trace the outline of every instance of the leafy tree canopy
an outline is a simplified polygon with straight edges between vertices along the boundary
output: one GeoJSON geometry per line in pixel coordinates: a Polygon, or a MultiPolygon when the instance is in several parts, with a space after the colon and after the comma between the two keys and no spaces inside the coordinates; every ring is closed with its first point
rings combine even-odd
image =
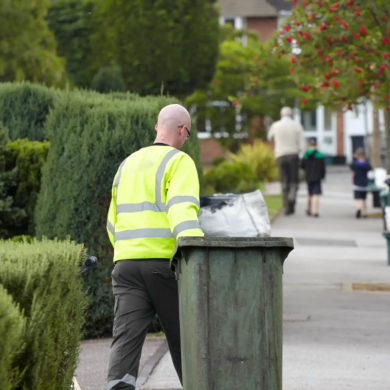
{"type": "MultiPolygon", "coordinates": [[[[297,94],[296,86],[289,77],[289,61],[274,54],[268,44],[261,44],[256,33],[244,30],[234,30],[229,24],[222,28],[219,56],[214,76],[206,89],[197,91],[187,98],[187,105],[195,106],[198,118],[204,122],[204,118],[210,118],[213,132],[220,131],[233,135],[237,131],[235,117],[239,113],[245,120],[243,124],[243,130],[248,130],[252,117],[256,116],[278,118],[281,105],[293,105],[297,94]]],[[[203,127],[198,123],[198,129],[203,127]]]]}
{"type": "Polygon", "coordinates": [[[58,85],[63,82],[64,70],[63,61],[56,54],[56,43],[53,35],[49,30],[44,18],[47,10],[47,0],[20,0],[16,1],[0,0],[0,81],[20,81],[25,80],[45,83],[49,85],[58,85]]]}
{"type": "Polygon", "coordinates": [[[295,81],[306,96],[302,97],[302,103],[306,104],[309,98],[320,99],[324,104],[340,107],[352,108],[352,105],[358,103],[360,97],[375,97],[377,104],[390,110],[389,97],[390,69],[390,10],[388,0],[369,1],[365,0],[348,0],[332,1],[316,0],[312,1],[306,0],[300,1],[292,0],[296,5],[290,16],[281,27],[277,43],[277,48],[279,52],[289,57],[291,64],[290,70],[295,81]]]}
{"type": "Polygon", "coordinates": [[[174,1],[162,0],[155,1],[149,0],[97,0],[94,10],[94,18],[96,25],[96,33],[93,38],[93,63],[95,67],[95,73],[100,68],[105,66],[120,65],[127,89],[142,94],[159,94],[162,90],[172,95],[182,96],[191,93],[194,89],[205,87],[213,75],[218,47],[218,36],[219,28],[217,11],[212,1],[206,0],[178,0],[174,1]]]}

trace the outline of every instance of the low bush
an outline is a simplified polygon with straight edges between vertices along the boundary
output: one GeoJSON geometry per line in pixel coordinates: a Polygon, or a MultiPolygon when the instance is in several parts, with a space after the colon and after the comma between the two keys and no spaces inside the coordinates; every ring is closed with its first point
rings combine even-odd
{"type": "Polygon", "coordinates": [[[275,157],[273,152],[267,144],[260,140],[255,140],[253,144],[242,144],[236,154],[230,153],[228,156],[231,160],[248,164],[254,171],[258,179],[263,182],[274,181],[278,180],[278,171],[275,157]]]}
{"type": "Polygon", "coordinates": [[[250,192],[260,188],[260,183],[253,170],[248,164],[242,162],[228,161],[224,161],[212,168],[204,175],[205,184],[206,188],[205,192],[208,193],[214,192],[225,193],[239,193],[250,192]]]}
{"type": "MultiPolygon", "coordinates": [[[[18,305],[25,318],[26,324],[23,329],[20,339],[22,343],[15,356],[11,358],[10,373],[19,379],[16,387],[14,382],[11,389],[37,389],[42,390],[69,389],[77,363],[86,301],[80,278],[81,246],[69,241],[50,241],[45,239],[40,242],[36,241],[18,243],[10,240],[0,242],[0,282],[12,297],[13,301],[18,305]]],[[[9,329],[4,333],[8,335],[9,329]]]]}
{"type": "Polygon", "coordinates": [[[11,366],[15,355],[21,350],[23,343],[22,334],[24,323],[24,319],[18,307],[2,285],[0,283],[0,334],[2,335],[0,339],[0,389],[5,390],[9,390],[15,387],[10,385],[18,381],[17,376],[11,370],[11,366]]]}

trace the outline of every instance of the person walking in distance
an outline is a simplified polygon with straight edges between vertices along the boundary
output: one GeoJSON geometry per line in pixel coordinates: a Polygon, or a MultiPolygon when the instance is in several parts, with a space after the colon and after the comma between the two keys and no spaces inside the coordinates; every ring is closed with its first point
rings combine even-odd
{"type": "Polygon", "coordinates": [[[268,139],[274,143],[274,149],[278,167],[282,190],[284,211],[286,215],[293,214],[295,211],[296,196],[298,188],[299,154],[304,152],[305,143],[302,126],[297,122],[292,119],[292,111],[290,107],[283,107],[281,110],[281,119],[273,123],[268,134],[268,139]]]}
{"type": "Polygon", "coordinates": [[[354,159],[350,166],[352,173],[352,179],[354,187],[354,199],[356,215],[356,218],[367,217],[367,200],[366,202],[367,193],[368,179],[367,174],[372,168],[369,162],[366,158],[363,148],[358,148],[354,154],[354,159]]]}
{"type": "Polygon", "coordinates": [[[301,166],[305,173],[305,179],[307,183],[308,193],[306,214],[310,216],[319,217],[319,198],[322,193],[321,182],[325,177],[326,171],[324,157],[322,153],[317,150],[317,143],[315,138],[311,138],[308,143],[309,144],[308,149],[305,153],[302,159],[301,166]]]}
{"type": "Polygon", "coordinates": [[[191,119],[187,110],[181,105],[172,104],[165,107],[160,111],[155,128],[157,135],[153,144],[143,148],[128,156],[121,164],[114,178],[112,189],[112,197],[108,213],[107,228],[109,238],[114,248],[114,268],[112,272],[112,287],[115,300],[114,313],[113,339],[110,351],[108,373],[108,389],[135,389],[142,347],[152,319],[157,313],[165,333],[174,365],[181,382],[182,381],[178,295],[177,282],[169,264],[176,240],[182,236],[204,236],[198,221],[199,203],[199,181],[194,161],[180,149],[191,133],[191,119]]]}

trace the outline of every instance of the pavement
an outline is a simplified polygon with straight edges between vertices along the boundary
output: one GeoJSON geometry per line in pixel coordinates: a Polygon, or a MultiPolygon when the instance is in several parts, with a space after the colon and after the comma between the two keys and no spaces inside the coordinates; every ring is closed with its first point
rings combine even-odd
{"type": "MultiPolygon", "coordinates": [[[[293,237],[295,247],[284,263],[283,288],[283,390],[390,390],[390,267],[387,261],[386,240],[382,237],[383,225],[381,217],[355,218],[352,195],[351,175],[347,167],[328,167],[327,179],[323,184],[323,194],[320,201],[320,218],[305,216],[306,200],[306,188],[302,183],[299,190],[296,213],[291,216],[280,215],[272,222],[272,237],[293,237]]],[[[148,336],[144,346],[137,385],[137,390],[178,390],[182,388],[175,372],[164,337],[148,336]]],[[[110,339],[84,341],[81,345],[80,361],[76,374],[81,390],[104,390],[110,339]]],[[[369,214],[379,213],[380,209],[372,208],[372,197],[368,196],[369,214]]],[[[268,187],[266,191],[281,191],[277,183],[268,187]]]]}

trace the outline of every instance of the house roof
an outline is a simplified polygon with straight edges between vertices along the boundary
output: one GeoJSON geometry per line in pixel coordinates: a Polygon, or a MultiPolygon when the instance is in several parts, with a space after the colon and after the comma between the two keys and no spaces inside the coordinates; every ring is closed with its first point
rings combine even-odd
{"type": "Polygon", "coordinates": [[[221,16],[226,18],[233,17],[277,17],[280,10],[287,10],[291,9],[292,3],[284,0],[218,0],[221,10],[221,16]]]}
{"type": "Polygon", "coordinates": [[[266,0],[268,3],[274,7],[279,11],[286,11],[291,10],[294,4],[293,3],[293,2],[286,0],[266,0]]]}

